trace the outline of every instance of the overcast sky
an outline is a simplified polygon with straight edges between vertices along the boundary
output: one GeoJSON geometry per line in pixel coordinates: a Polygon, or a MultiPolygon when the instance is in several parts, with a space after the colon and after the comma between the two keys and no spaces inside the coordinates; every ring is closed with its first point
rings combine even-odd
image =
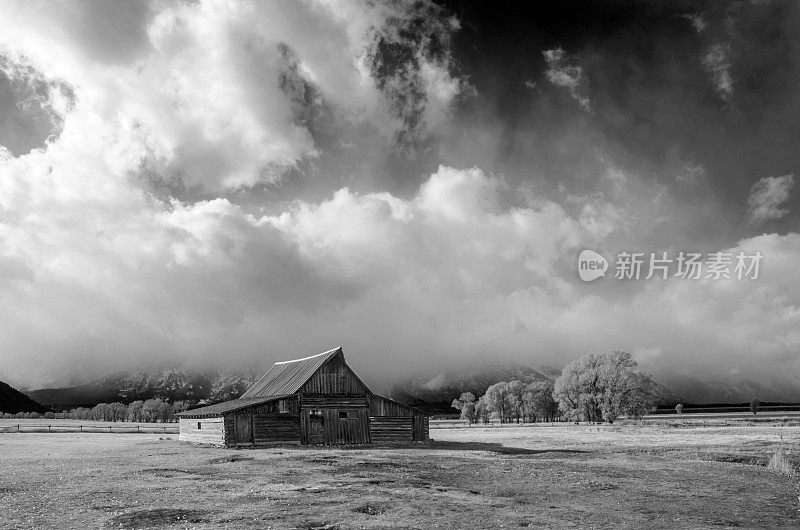
{"type": "Polygon", "coordinates": [[[388,381],[415,370],[427,373],[488,359],[560,366],[588,351],[627,349],[651,372],[733,377],[744,373],[763,383],[800,383],[800,190],[800,4],[792,2],[540,2],[528,13],[517,2],[363,5],[352,2],[45,2],[0,0],[0,379],[32,387],[163,360],[236,366],[256,360],[266,363],[343,346],[351,364],[370,381],[388,381]],[[619,252],[762,252],[760,275],[756,280],[601,279],[585,284],[577,276],[577,255],[588,247],[612,261],[619,252]]]}

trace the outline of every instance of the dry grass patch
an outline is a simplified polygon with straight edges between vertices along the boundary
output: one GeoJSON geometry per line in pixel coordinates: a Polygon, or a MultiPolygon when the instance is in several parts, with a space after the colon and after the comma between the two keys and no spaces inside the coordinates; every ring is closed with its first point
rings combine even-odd
{"type": "Polygon", "coordinates": [[[391,506],[381,503],[365,503],[353,509],[354,512],[368,515],[372,516],[385,514],[391,510],[391,506]]]}
{"type": "Polygon", "coordinates": [[[110,526],[118,528],[130,529],[151,528],[183,523],[196,524],[209,522],[205,515],[207,512],[203,510],[167,509],[160,509],[138,510],[119,515],[113,518],[108,522],[110,526]]]}
{"type": "Polygon", "coordinates": [[[230,463],[234,462],[247,461],[252,461],[256,459],[251,456],[233,455],[215,458],[209,460],[208,463],[211,464],[230,463]]]}
{"type": "Polygon", "coordinates": [[[798,474],[794,466],[786,454],[784,447],[778,447],[767,465],[767,469],[774,473],[787,476],[792,478],[797,477],[798,474]]]}

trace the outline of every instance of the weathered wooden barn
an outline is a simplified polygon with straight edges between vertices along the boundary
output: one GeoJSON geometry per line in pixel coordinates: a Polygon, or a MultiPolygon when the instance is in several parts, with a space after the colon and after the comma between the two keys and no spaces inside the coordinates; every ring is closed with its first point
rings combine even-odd
{"type": "Polygon", "coordinates": [[[427,415],[417,409],[373,393],[347,365],[341,347],[320,354],[295,360],[277,362],[246,392],[237,399],[180,413],[180,440],[192,442],[226,446],[262,446],[275,444],[330,445],[429,441],[429,424],[427,415]]]}

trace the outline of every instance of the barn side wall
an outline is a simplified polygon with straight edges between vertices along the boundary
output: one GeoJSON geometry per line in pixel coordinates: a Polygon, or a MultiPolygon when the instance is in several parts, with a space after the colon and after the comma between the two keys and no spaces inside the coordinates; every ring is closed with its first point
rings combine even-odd
{"type": "Polygon", "coordinates": [[[352,444],[370,444],[368,402],[364,396],[315,396],[302,396],[300,404],[301,408],[300,419],[301,439],[303,444],[320,444],[329,445],[352,444]],[[340,413],[348,417],[341,418],[340,413]]]}
{"type": "Polygon", "coordinates": [[[413,441],[412,418],[405,416],[371,416],[370,423],[371,436],[374,443],[409,442],[413,441]]]}
{"type": "Polygon", "coordinates": [[[230,431],[226,439],[228,445],[243,445],[300,444],[299,400],[297,396],[293,396],[282,399],[238,410],[228,414],[230,431]],[[241,421],[250,423],[251,438],[247,441],[237,440],[235,429],[237,418],[241,421]]]}
{"type": "Polygon", "coordinates": [[[217,417],[199,418],[180,418],[179,427],[179,440],[193,443],[223,446],[226,445],[225,422],[222,416],[217,417]],[[198,429],[198,424],[202,427],[198,429]]]}
{"type": "Polygon", "coordinates": [[[254,445],[262,445],[292,443],[300,444],[300,426],[298,414],[252,414],[254,445]]]}
{"type": "Polygon", "coordinates": [[[427,416],[408,406],[381,396],[373,395],[369,397],[370,435],[373,443],[406,443],[414,441],[429,441],[429,420],[427,416]]]}
{"type": "Polygon", "coordinates": [[[339,417],[339,409],[332,408],[310,409],[304,408],[301,413],[301,436],[304,444],[340,445],[351,444],[370,444],[369,429],[369,418],[366,408],[342,410],[349,416],[345,419],[339,417]],[[314,423],[312,415],[315,411],[323,420],[319,423],[314,423]]]}

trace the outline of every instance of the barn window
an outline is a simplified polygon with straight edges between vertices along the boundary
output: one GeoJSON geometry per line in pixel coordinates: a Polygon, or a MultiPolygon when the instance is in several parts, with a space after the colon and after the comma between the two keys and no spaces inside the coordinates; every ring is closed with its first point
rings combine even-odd
{"type": "Polygon", "coordinates": [[[287,400],[279,400],[278,403],[278,412],[283,414],[284,413],[289,413],[288,402],[287,400]]]}
{"type": "Polygon", "coordinates": [[[323,416],[323,412],[320,410],[310,410],[309,412],[309,416],[316,416],[321,417],[323,416]]]}
{"type": "Polygon", "coordinates": [[[201,422],[197,422],[197,428],[198,430],[202,429],[201,422]]]}
{"type": "Polygon", "coordinates": [[[339,411],[338,414],[339,419],[357,419],[347,411],[339,411]]]}

